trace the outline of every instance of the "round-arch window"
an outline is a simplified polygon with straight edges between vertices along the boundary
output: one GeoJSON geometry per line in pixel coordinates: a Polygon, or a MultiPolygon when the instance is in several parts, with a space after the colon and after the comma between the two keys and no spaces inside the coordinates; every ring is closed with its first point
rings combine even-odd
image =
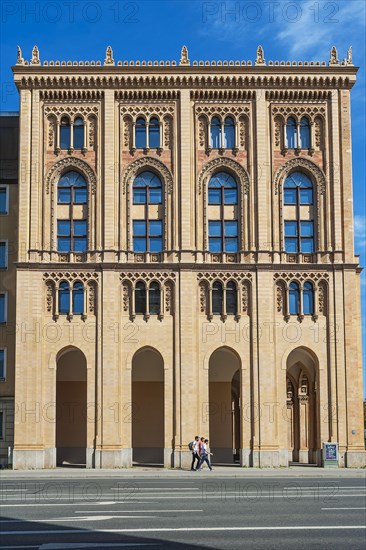
{"type": "Polygon", "coordinates": [[[208,189],[208,204],[238,204],[238,193],[237,184],[235,180],[229,173],[225,172],[219,172],[210,178],[208,189]]]}
{"type": "Polygon", "coordinates": [[[59,178],[58,185],[58,204],[87,204],[87,183],[85,179],[79,172],[73,171],[68,171],[59,178]]]}
{"type": "Polygon", "coordinates": [[[162,184],[160,178],[154,173],[150,171],[145,171],[136,176],[133,185],[133,204],[162,204],[162,184]]]}

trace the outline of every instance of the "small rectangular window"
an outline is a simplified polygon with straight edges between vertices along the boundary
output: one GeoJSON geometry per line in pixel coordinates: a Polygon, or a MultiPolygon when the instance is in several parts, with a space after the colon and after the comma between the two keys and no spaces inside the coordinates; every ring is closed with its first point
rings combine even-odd
{"type": "Polygon", "coordinates": [[[238,200],[237,199],[237,189],[233,188],[228,188],[224,189],[224,202],[226,205],[233,204],[237,204],[238,200]]]}
{"type": "Polygon", "coordinates": [[[297,236],[297,222],[295,221],[285,221],[285,236],[288,237],[293,237],[297,236]]]}
{"type": "Polygon", "coordinates": [[[58,204],[70,204],[71,202],[71,192],[70,188],[68,188],[58,187],[58,204]]]}
{"type": "Polygon", "coordinates": [[[77,188],[77,186],[74,190],[74,204],[87,204],[87,191],[86,187],[77,188]]]}
{"type": "Polygon", "coordinates": [[[212,205],[215,204],[221,204],[221,189],[212,189],[212,188],[208,190],[208,204],[212,205]]]}
{"type": "Polygon", "coordinates": [[[284,204],[287,205],[296,205],[296,189],[291,189],[285,188],[284,191],[284,204]]]}
{"type": "Polygon", "coordinates": [[[311,188],[307,188],[303,189],[300,189],[300,204],[305,205],[312,205],[313,203],[313,189],[311,188]]]}
{"type": "Polygon", "coordinates": [[[6,350],[4,349],[0,349],[0,381],[3,380],[5,380],[6,376],[6,350]]]}
{"type": "Polygon", "coordinates": [[[1,292],[0,295],[0,324],[2,324],[6,323],[7,319],[7,295],[5,292],[1,292]]]}
{"type": "Polygon", "coordinates": [[[57,232],[58,252],[70,252],[71,248],[71,225],[70,220],[57,220],[57,232]]]}
{"type": "Polygon", "coordinates": [[[146,188],[134,188],[133,191],[133,203],[136,204],[146,204],[146,188]]]}
{"type": "Polygon", "coordinates": [[[7,241],[0,241],[0,269],[6,269],[8,266],[8,250],[7,241]]]}
{"type": "Polygon", "coordinates": [[[8,214],[9,210],[9,206],[8,201],[9,197],[8,196],[9,187],[6,185],[1,185],[0,188],[0,214],[4,215],[8,214]]]}
{"type": "Polygon", "coordinates": [[[152,252],[161,252],[163,248],[162,243],[162,220],[149,220],[149,250],[152,252]]]}

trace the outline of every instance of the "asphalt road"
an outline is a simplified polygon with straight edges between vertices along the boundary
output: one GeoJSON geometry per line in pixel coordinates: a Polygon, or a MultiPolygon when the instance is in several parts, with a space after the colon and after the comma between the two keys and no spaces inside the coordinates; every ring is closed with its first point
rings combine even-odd
{"type": "Polygon", "coordinates": [[[220,473],[215,471],[189,472],[184,477],[125,479],[99,477],[91,479],[81,477],[41,479],[4,480],[1,485],[1,548],[6,549],[34,549],[51,550],[72,549],[146,548],[170,550],[204,549],[307,549],[311,548],[349,550],[366,549],[366,480],[359,477],[300,478],[291,476],[271,478],[220,477],[220,473]]]}

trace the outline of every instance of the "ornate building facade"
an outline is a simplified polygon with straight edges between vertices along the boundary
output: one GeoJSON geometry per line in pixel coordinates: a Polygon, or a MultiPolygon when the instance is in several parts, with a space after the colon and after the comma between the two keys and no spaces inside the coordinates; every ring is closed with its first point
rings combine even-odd
{"type": "Polygon", "coordinates": [[[254,62],[191,62],[184,46],[179,61],[115,62],[109,46],[104,62],[41,61],[36,46],[28,63],[20,50],[13,71],[20,98],[18,261],[16,265],[15,399],[13,464],[15,468],[52,467],[63,464],[84,464],[90,468],[130,467],[133,463],[162,464],[166,467],[188,467],[191,459],[188,443],[197,433],[209,436],[216,463],[236,463],[242,466],[279,467],[293,463],[322,464],[321,450],[324,442],[338,442],[340,466],[365,466],[362,413],[360,291],[358,258],[354,255],[351,156],[350,91],[357,79],[351,50],[342,62],[333,47],[329,62],[266,62],[261,46],[254,62]]]}

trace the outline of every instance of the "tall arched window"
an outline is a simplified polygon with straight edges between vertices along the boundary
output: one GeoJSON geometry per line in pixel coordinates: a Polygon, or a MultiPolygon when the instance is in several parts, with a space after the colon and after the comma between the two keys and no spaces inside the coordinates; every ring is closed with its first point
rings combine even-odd
{"type": "Polygon", "coordinates": [[[237,312],[237,291],[236,284],[232,281],[230,281],[226,286],[226,312],[229,316],[231,314],[236,316],[237,312]]]}
{"type": "Polygon", "coordinates": [[[287,121],[286,128],[286,138],[287,146],[290,150],[291,149],[297,148],[297,127],[296,122],[294,118],[290,117],[287,121]]]}
{"type": "Polygon", "coordinates": [[[154,117],[150,119],[149,124],[149,147],[152,148],[159,148],[160,144],[160,131],[159,120],[155,117],[154,117]]]}
{"type": "Polygon", "coordinates": [[[303,117],[300,122],[300,147],[303,148],[310,148],[310,126],[309,121],[307,117],[303,117]]]}
{"type": "Polygon", "coordinates": [[[160,311],[160,288],[158,283],[153,281],[150,285],[149,290],[149,313],[153,315],[159,315],[160,311]]]}
{"type": "Polygon", "coordinates": [[[135,144],[138,149],[142,148],[142,149],[146,148],[146,122],[144,118],[143,117],[139,117],[136,121],[135,130],[135,144]]]}
{"type": "Polygon", "coordinates": [[[70,312],[70,293],[69,284],[64,281],[60,283],[59,288],[59,300],[58,298],[59,304],[59,314],[64,314],[68,315],[70,312]]]}
{"type": "Polygon", "coordinates": [[[313,315],[314,313],[314,291],[313,286],[311,282],[305,282],[303,288],[303,312],[304,314],[313,315]]]}
{"type": "MultiPolygon", "coordinates": [[[[238,192],[237,183],[231,175],[225,172],[220,172],[211,177],[208,187],[208,205],[220,205],[220,220],[208,220],[209,252],[238,252],[238,220],[236,219],[237,213],[236,209],[232,209],[232,219],[228,219],[228,213],[225,205],[238,205],[238,192]]],[[[208,215],[212,216],[209,210],[208,215]]]]}
{"type": "Polygon", "coordinates": [[[295,315],[300,313],[300,296],[299,287],[298,283],[294,282],[291,282],[289,286],[289,311],[290,315],[295,315]]]}
{"type": "MultiPolygon", "coordinates": [[[[146,171],[139,174],[135,179],[133,185],[133,204],[145,205],[144,213],[145,219],[133,219],[133,246],[134,252],[161,252],[163,249],[163,227],[162,220],[154,218],[149,205],[156,205],[162,203],[162,184],[160,179],[154,172],[146,171]]],[[[161,215],[160,211],[156,211],[156,216],[161,215]]]]}
{"type": "Polygon", "coordinates": [[[221,122],[219,118],[215,117],[211,119],[210,132],[211,147],[214,148],[220,148],[221,146],[221,122]]]}
{"type": "Polygon", "coordinates": [[[235,123],[233,118],[231,117],[226,117],[224,123],[224,145],[223,143],[224,148],[234,148],[235,146],[235,123]]]}
{"type": "Polygon", "coordinates": [[[75,282],[73,286],[72,295],[72,310],[74,314],[83,314],[84,312],[84,291],[83,284],[80,282],[75,282]]]}
{"type": "Polygon", "coordinates": [[[222,285],[219,281],[215,281],[213,284],[212,289],[212,310],[213,314],[217,314],[221,315],[223,311],[223,289],[222,285]]]}
{"type": "Polygon", "coordinates": [[[77,117],[74,121],[73,126],[73,145],[74,149],[83,149],[84,147],[84,122],[82,118],[81,117],[77,117]]]}
{"type": "Polygon", "coordinates": [[[84,217],[86,213],[85,210],[76,205],[87,205],[87,184],[85,178],[79,173],[75,171],[69,171],[61,176],[58,183],[58,205],[69,205],[68,212],[68,218],[57,218],[57,243],[59,252],[85,252],[87,249],[87,219],[84,217]]]}
{"type": "Polygon", "coordinates": [[[146,289],[145,284],[141,281],[140,281],[136,283],[135,290],[135,313],[137,314],[141,314],[145,315],[146,313],[146,289]]]}
{"type": "Polygon", "coordinates": [[[70,122],[69,117],[65,116],[61,118],[60,129],[60,148],[63,149],[69,149],[70,147],[70,136],[71,138],[70,129],[70,122]]]}
{"type": "Polygon", "coordinates": [[[162,204],[162,186],[161,181],[157,175],[150,171],[146,171],[139,174],[135,179],[133,185],[133,204],[162,204]]]}
{"type": "Polygon", "coordinates": [[[302,252],[307,253],[311,253],[315,250],[314,239],[314,224],[312,208],[302,208],[305,206],[311,206],[314,204],[313,195],[313,185],[310,179],[302,172],[294,172],[288,175],[284,183],[284,217],[285,251],[291,253],[302,252]]]}

